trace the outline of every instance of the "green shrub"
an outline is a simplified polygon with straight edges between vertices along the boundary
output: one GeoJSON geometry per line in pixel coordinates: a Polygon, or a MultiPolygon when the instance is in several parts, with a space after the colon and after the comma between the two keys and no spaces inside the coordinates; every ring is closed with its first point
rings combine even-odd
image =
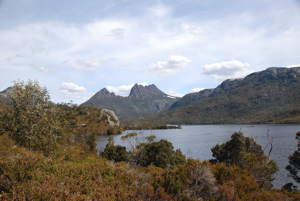
{"type": "Polygon", "coordinates": [[[60,111],[54,107],[51,107],[49,103],[50,97],[46,88],[41,88],[38,82],[29,80],[26,84],[24,81],[15,82],[11,96],[10,94],[11,103],[11,107],[9,107],[4,110],[0,110],[0,127],[1,132],[5,132],[20,145],[27,147],[32,150],[40,150],[47,154],[48,154],[54,150],[56,141],[61,135],[61,128],[59,120],[60,111]]]}
{"type": "Polygon", "coordinates": [[[144,166],[148,166],[151,164],[156,165],[154,166],[165,168],[173,165],[176,164],[186,163],[186,161],[185,157],[180,150],[176,150],[176,152],[172,149],[174,148],[171,142],[170,142],[166,140],[161,140],[158,142],[154,142],[144,145],[143,148],[140,153],[142,156],[140,161],[140,165],[144,166]]]}
{"type": "Polygon", "coordinates": [[[272,184],[271,183],[274,179],[273,175],[278,169],[275,161],[268,159],[264,154],[260,145],[256,144],[254,139],[244,136],[242,132],[236,132],[231,136],[231,140],[227,141],[227,142],[220,145],[217,145],[211,149],[215,158],[209,161],[216,163],[224,162],[228,166],[236,165],[242,168],[242,169],[246,169],[250,171],[255,177],[261,188],[262,187],[271,188],[272,184]]]}

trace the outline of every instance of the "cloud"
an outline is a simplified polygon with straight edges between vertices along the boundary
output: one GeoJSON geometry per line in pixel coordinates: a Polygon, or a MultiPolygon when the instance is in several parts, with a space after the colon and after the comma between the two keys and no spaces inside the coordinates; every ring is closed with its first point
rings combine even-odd
{"type": "Polygon", "coordinates": [[[191,60],[187,59],[187,58],[180,55],[179,56],[173,55],[166,60],[168,61],[160,61],[156,64],[153,63],[149,66],[144,69],[147,71],[152,72],[156,74],[161,77],[164,77],[172,75],[179,73],[179,72],[177,69],[185,67],[187,67],[190,62],[191,64],[191,60]]]}
{"type": "MultiPolygon", "coordinates": [[[[110,86],[106,86],[106,88],[109,92],[113,92],[118,95],[127,96],[128,96],[131,90],[134,85],[135,84],[132,84],[128,85],[124,85],[116,87],[110,86]]],[[[147,86],[149,85],[146,83],[138,83],[138,85],[147,86]]]]}
{"type": "Polygon", "coordinates": [[[295,64],[297,65],[283,66],[286,67],[290,68],[295,67],[300,67],[300,64],[295,64]]]}
{"type": "Polygon", "coordinates": [[[124,95],[128,95],[131,89],[134,85],[135,84],[131,84],[129,85],[124,85],[116,87],[110,86],[106,86],[106,89],[110,92],[114,92],[116,94],[126,96],[124,95]]]}
{"type": "Polygon", "coordinates": [[[206,88],[201,87],[203,88],[195,88],[190,91],[194,93],[195,92],[199,92],[205,89],[206,88]]]}
{"type": "Polygon", "coordinates": [[[91,82],[87,82],[87,84],[92,85],[98,84],[96,83],[98,82],[94,82],[90,81],[91,82]]]}
{"type": "Polygon", "coordinates": [[[64,65],[70,62],[68,61],[70,60],[66,60],[64,61],[60,64],[64,64],[64,65]]]}
{"type": "Polygon", "coordinates": [[[72,68],[78,70],[93,71],[98,67],[107,63],[108,61],[107,59],[101,58],[96,59],[90,58],[92,59],[79,59],[75,60],[75,64],[71,65],[72,68]]]}
{"type": "Polygon", "coordinates": [[[41,72],[50,73],[54,72],[54,71],[48,68],[47,67],[44,63],[35,63],[31,65],[33,68],[33,69],[41,72]]]}
{"type": "Polygon", "coordinates": [[[200,29],[196,27],[189,27],[188,32],[188,33],[198,37],[206,33],[205,32],[203,29],[200,29]]]}
{"type": "Polygon", "coordinates": [[[177,93],[175,89],[169,89],[167,93],[166,94],[177,97],[182,97],[185,95],[183,94],[177,93]]]}
{"type": "Polygon", "coordinates": [[[149,86],[148,85],[147,83],[138,83],[138,85],[141,85],[145,87],[145,86],[149,86]]]}
{"type": "Polygon", "coordinates": [[[131,66],[133,64],[124,62],[120,64],[120,68],[121,67],[131,66]]]}
{"type": "Polygon", "coordinates": [[[127,30],[123,28],[115,28],[117,29],[113,29],[111,32],[111,34],[107,34],[106,36],[109,36],[119,38],[124,38],[124,32],[127,30]]]}
{"type": "Polygon", "coordinates": [[[226,62],[216,63],[211,64],[202,66],[203,74],[210,75],[212,75],[218,82],[222,81],[226,79],[236,78],[240,78],[244,77],[249,74],[253,72],[252,70],[248,70],[249,64],[245,62],[245,63],[240,62],[235,60],[231,60],[226,62]]]}
{"type": "Polygon", "coordinates": [[[29,47],[33,55],[35,55],[35,53],[41,53],[45,51],[45,48],[38,46],[31,46],[29,47]]]}
{"type": "Polygon", "coordinates": [[[13,56],[15,57],[10,57],[6,58],[6,61],[11,62],[11,61],[16,59],[17,58],[22,58],[22,56],[18,55],[13,56]]]}
{"type": "Polygon", "coordinates": [[[81,87],[73,83],[63,83],[59,85],[59,89],[62,95],[66,96],[77,97],[75,98],[80,98],[80,95],[85,94],[86,90],[85,88],[81,86],[81,87]]]}

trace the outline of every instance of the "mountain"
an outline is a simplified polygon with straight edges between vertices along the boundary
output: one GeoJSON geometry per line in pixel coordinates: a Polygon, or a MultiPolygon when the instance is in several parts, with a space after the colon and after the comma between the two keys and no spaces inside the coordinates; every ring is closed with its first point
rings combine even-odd
{"type": "Polygon", "coordinates": [[[272,67],[263,71],[253,73],[242,79],[236,79],[226,80],[214,89],[208,89],[195,93],[191,93],[186,95],[179,100],[173,103],[169,110],[154,116],[141,118],[134,120],[123,122],[136,124],[149,123],[153,123],[160,124],[164,123],[173,124],[213,124],[236,123],[300,123],[300,67],[289,68],[277,67],[272,67]]]}
{"type": "Polygon", "coordinates": [[[116,95],[113,92],[111,93],[105,88],[96,93],[96,94],[82,105],[90,105],[100,109],[101,108],[108,109],[114,111],[121,121],[126,119],[130,119],[157,114],[167,110],[176,100],[179,100],[179,98],[171,96],[159,90],[154,84],[146,86],[135,84],[132,88],[128,97],[124,97],[116,95]]]}
{"type": "Polygon", "coordinates": [[[183,107],[191,104],[202,99],[210,97],[215,97],[223,93],[229,89],[230,87],[235,85],[242,81],[243,79],[239,78],[241,79],[228,79],[223,82],[217,87],[214,89],[205,89],[199,92],[194,93],[190,93],[184,96],[179,100],[173,103],[169,110],[172,110],[179,107],[183,107]]]}
{"type": "Polygon", "coordinates": [[[12,94],[13,88],[14,87],[8,87],[8,88],[0,92],[0,103],[6,105],[10,104],[10,101],[9,96],[11,92],[12,94]]]}

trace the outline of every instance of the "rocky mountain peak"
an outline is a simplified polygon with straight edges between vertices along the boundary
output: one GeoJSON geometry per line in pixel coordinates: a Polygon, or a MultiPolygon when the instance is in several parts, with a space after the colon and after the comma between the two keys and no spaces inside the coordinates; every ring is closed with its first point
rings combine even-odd
{"type": "Polygon", "coordinates": [[[9,94],[11,94],[13,90],[13,87],[8,87],[8,88],[0,92],[0,96],[5,97],[3,98],[8,98],[9,94]]]}
{"type": "Polygon", "coordinates": [[[103,89],[96,93],[95,96],[96,97],[99,99],[104,98],[111,98],[116,97],[116,96],[114,92],[110,93],[106,88],[103,88],[103,89]]]}
{"type": "Polygon", "coordinates": [[[128,95],[128,97],[132,99],[145,99],[150,98],[154,95],[155,96],[160,95],[164,95],[164,93],[158,89],[154,84],[145,86],[136,84],[132,87],[129,97],[128,95]]]}

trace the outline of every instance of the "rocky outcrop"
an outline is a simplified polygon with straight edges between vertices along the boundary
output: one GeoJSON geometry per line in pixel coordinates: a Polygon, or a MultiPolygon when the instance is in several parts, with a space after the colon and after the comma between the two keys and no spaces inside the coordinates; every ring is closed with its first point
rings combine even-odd
{"type": "Polygon", "coordinates": [[[119,127],[120,125],[120,123],[117,117],[113,111],[106,109],[102,109],[101,112],[99,119],[102,119],[104,116],[107,117],[107,121],[106,119],[107,123],[111,126],[114,126],[119,127]]]}

